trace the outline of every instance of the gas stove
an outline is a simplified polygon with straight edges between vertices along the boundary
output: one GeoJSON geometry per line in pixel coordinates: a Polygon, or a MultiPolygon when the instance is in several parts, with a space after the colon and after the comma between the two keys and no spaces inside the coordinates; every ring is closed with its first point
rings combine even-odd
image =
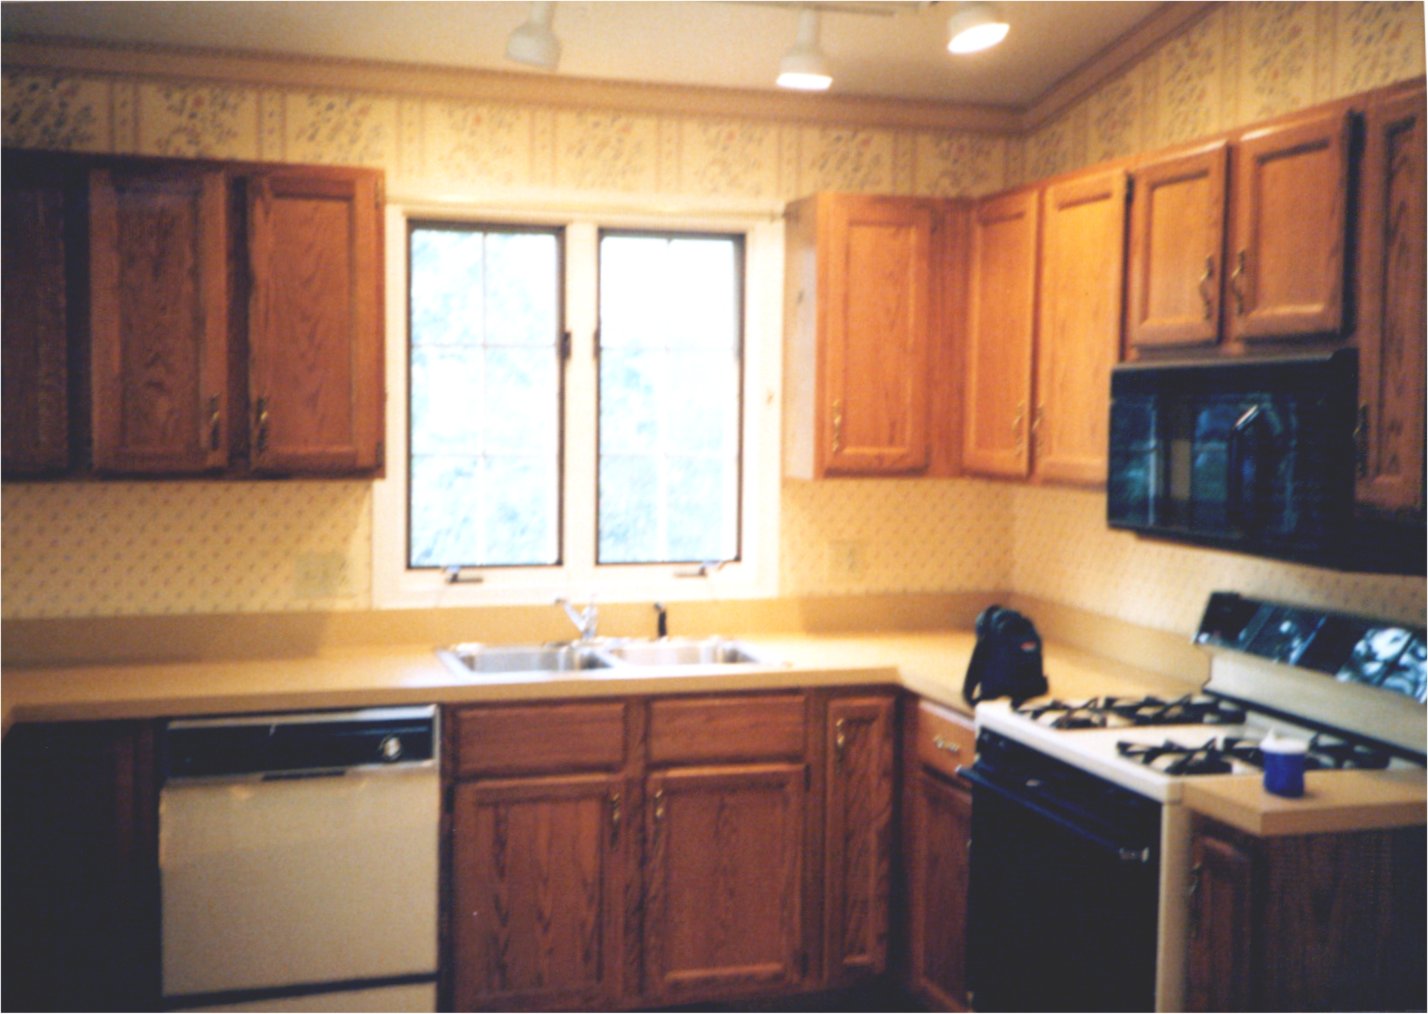
{"type": "MultiPolygon", "coordinates": [[[[1188,778],[1258,776],[1262,768],[1261,742],[1271,736],[1306,743],[1306,768],[1318,771],[1425,766],[1425,654],[1423,629],[1217,593],[1211,597],[1195,640],[1210,653],[1210,679],[1185,695],[1038,698],[1015,706],[1002,699],[977,704],[978,757],[966,774],[974,787],[970,938],[986,941],[969,951],[969,974],[985,1009],[1047,1009],[1065,994],[1088,998],[1084,1009],[1183,1009],[1191,817],[1181,802],[1188,778]],[[1017,961],[1003,962],[997,955],[1017,952],[1016,942],[1049,926],[1046,950],[1067,955],[1045,994],[1017,961]],[[1101,969],[1113,962],[1125,973],[1113,988],[1079,969],[1101,969]],[[1088,876],[1104,903],[1077,892],[1088,876]]],[[[1046,674],[1054,692],[1057,674],[1046,674]]]]}

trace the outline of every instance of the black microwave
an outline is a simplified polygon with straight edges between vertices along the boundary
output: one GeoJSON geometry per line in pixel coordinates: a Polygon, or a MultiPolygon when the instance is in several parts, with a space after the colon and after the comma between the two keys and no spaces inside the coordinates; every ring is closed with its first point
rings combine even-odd
{"type": "Polygon", "coordinates": [[[1112,370],[1107,511],[1109,526],[1167,539],[1346,570],[1423,574],[1424,570],[1424,525],[1368,521],[1355,516],[1357,352],[1344,348],[1328,355],[1304,358],[1125,364],[1112,370]]]}

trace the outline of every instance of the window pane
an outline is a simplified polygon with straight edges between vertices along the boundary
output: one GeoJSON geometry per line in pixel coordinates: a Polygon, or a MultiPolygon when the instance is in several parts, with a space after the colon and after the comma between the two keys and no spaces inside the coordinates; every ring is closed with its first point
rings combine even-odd
{"type": "Polygon", "coordinates": [[[477,227],[413,227],[410,234],[410,464],[409,567],[549,565],[559,562],[560,280],[559,236],[555,231],[496,230],[477,227]]]}
{"type": "Polygon", "coordinates": [[[737,237],[604,234],[600,244],[600,387],[598,561],[603,564],[725,560],[739,557],[740,345],[742,249],[737,237]]]}

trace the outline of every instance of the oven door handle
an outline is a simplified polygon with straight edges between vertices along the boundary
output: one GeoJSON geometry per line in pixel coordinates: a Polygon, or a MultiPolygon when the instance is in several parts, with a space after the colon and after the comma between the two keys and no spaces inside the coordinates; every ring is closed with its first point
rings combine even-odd
{"type": "Polygon", "coordinates": [[[1148,846],[1133,847],[1120,843],[1081,826],[1073,820],[1002,784],[985,776],[972,767],[960,767],[959,773],[973,783],[974,787],[982,788],[1000,797],[1005,801],[1028,810],[1066,830],[1082,840],[1111,855],[1121,862],[1147,864],[1153,860],[1153,849],[1148,846]]]}

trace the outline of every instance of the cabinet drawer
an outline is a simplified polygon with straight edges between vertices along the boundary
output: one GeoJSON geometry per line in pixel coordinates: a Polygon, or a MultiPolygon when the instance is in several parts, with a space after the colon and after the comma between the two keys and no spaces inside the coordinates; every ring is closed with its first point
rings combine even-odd
{"type": "Polygon", "coordinates": [[[624,702],[608,702],[514,707],[464,708],[454,712],[455,762],[456,776],[531,774],[582,771],[614,771],[623,767],[625,756],[624,702]]]}
{"type": "Polygon", "coordinates": [[[649,729],[649,763],[660,764],[782,758],[802,759],[805,751],[805,698],[801,693],[746,697],[699,698],[655,701],[650,706],[649,729]]]}
{"type": "Polygon", "coordinates": [[[924,765],[951,777],[956,777],[958,766],[972,764],[975,753],[975,727],[972,719],[948,708],[922,701],[918,707],[916,740],[918,760],[924,765]]]}

